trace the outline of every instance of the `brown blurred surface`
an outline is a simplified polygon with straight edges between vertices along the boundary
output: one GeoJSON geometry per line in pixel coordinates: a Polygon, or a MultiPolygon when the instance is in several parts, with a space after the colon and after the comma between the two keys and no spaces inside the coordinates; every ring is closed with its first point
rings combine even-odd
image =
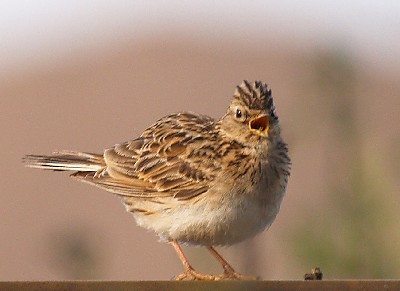
{"type": "Polygon", "coordinates": [[[200,282],[147,281],[140,281],[136,282],[132,281],[69,281],[22,282],[0,282],[0,289],[11,291],[14,290],[27,290],[31,291],[38,290],[94,290],[98,291],[103,290],[169,290],[173,291],[180,290],[191,290],[195,291],[214,290],[227,290],[231,291],[240,290],[271,290],[278,291],[297,290],[318,291],[323,290],[327,291],[346,290],[361,290],[366,291],[371,290],[398,290],[400,287],[400,281],[396,280],[359,280],[361,281],[351,280],[340,281],[335,281],[246,281],[200,282]]]}
{"type": "MultiPolygon", "coordinates": [[[[398,75],[387,75],[370,67],[354,64],[355,76],[351,103],[357,128],[357,141],[353,141],[351,135],[343,141],[337,139],[326,117],[328,105],[335,102],[335,92],[315,88],[316,61],[330,52],[303,51],[262,42],[256,47],[250,45],[247,51],[227,41],[194,42],[178,36],[155,38],[133,43],[115,43],[108,51],[82,52],[62,61],[33,68],[12,76],[7,76],[0,80],[1,99],[0,114],[2,165],[1,169],[0,256],[0,280],[49,280],[82,279],[141,280],[169,279],[181,272],[182,267],[173,250],[169,245],[158,242],[156,236],[137,227],[118,199],[109,193],[69,179],[67,174],[48,172],[24,168],[20,158],[25,154],[47,154],[55,150],[65,149],[98,152],[117,143],[131,139],[162,116],[176,111],[189,110],[207,114],[216,118],[224,114],[236,85],[244,79],[250,80],[259,79],[270,84],[282,126],[284,139],[288,142],[293,164],[292,176],[281,211],[271,229],[252,240],[222,251],[231,263],[244,273],[254,273],[266,279],[301,279],[304,269],[310,269],[295,256],[299,249],[293,248],[291,232],[304,221],[312,228],[324,228],[326,220],[335,221],[335,214],[326,218],[333,198],[326,181],[347,179],[336,170],[341,168],[342,156],[337,144],[344,146],[355,144],[367,163],[374,163],[373,168],[379,170],[376,183],[379,188],[384,176],[385,182],[380,199],[389,202],[385,214],[390,212],[389,239],[383,239],[382,246],[399,252],[398,214],[394,214],[399,205],[399,134],[400,82],[398,75]]],[[[189,252],[194,264],[203,270],[220,271],[205,251],[197,248],[189,252]]],[[[359,239],[358,244],[369,244],[367,237],[359,239]]],[[[311,264],[319,265],[318,255],[311,264]]],[[[347,199],[357,202],[358,196],[353,196],[347,199]]],[[[328,271],[332,277],[338,275],[328,271]]]]}

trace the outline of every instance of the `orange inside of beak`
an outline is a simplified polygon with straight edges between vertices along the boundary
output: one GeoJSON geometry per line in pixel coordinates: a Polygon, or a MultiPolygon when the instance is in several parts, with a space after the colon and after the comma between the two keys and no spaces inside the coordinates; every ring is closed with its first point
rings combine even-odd
{"type": "Polygon", "coordinates": [[[269,128],[269,120],[268,116],[264,115],[250,121],[249,125],[250,127],[250,129],[256,130],[262,132],[267,132],[269,128]]]}

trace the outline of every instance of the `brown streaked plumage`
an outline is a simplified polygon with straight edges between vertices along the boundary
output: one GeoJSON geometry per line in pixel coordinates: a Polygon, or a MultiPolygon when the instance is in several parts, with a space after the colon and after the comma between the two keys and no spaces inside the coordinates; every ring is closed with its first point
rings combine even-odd
{"type": "Polygon", "coordinates": [[[209,280],[232,279],[247,279],[251,278],[239,274],[217,253],[213,246],[234,244],[255,235],[271,225],[277,214],[286,189],[290,168],[290,160],[287,154],[287,147],[281,138],[278,118],[276,114],[271,93],[266,84],[257,81],[251,84],[245,80],[236,90],[227,113],[218,121],[207,116],[189,112],[172,114],[161,119],[142,133],[140,137],[105,150],[103,155],[68,151],[56,152],[49,156],[35,155],[27,155],[24,159],[28,167],[66,171],[75,171],[71,176],[81,181],[97,186],[120,196],[128,211],[132,213],[138,225],[151,230],[173,245],[184,266],[185,272],[176,279],[200,279],[209,280]],[[201,274],[195,271],[187,260],[180,247],[181,243],[206,246],[224,268],[224,273],[220,275],[201,274]]]}

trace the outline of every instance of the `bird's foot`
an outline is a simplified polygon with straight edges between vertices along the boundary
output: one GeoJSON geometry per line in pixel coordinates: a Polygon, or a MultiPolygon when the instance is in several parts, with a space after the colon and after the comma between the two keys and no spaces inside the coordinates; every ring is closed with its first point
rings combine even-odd
{"type": "Polygon", "coordinates": [[[228,273],[226,272],[219,277],[221,277],[220,280],[249,280],[253,281],[256,280],[260,280],[260,278],[256,276],[248,275],[243,275],[239,273],[235,272],[230,272],[228,273]]]}
{"type": "Polygon", "coordinates": [[[248,275],[243,275],[235,271],[233,268],[227,266],[224,268],[224,272],[220,277],[222,278],[219,280],[260,280],[260,278],[256,276],[248,275]]]}
{"type": "Polygon", "coordinates": [[[183,280],[201,280],[210,281],[231,280],[260,280],[260,278],[256,276],[247,275],[243,275],[233,270],[228,268],[229,269],[225,269],[224,273],[220,275],[206,274],[200,273],[196,271],[193,269],[189,269],[187,270],[183,273],[177,276],[175,279],[180,281],[183,280]]]}
{"type": "Polygon", "coordinates": [[[198,272],[193,269],[187,269],[185,272],[179,275],[175,278],[177,281],[188,280],[190,281],[195,280],[199,280],[214,281],[221,280],[223,279],[223,275],[204,274],[198,272]]]}

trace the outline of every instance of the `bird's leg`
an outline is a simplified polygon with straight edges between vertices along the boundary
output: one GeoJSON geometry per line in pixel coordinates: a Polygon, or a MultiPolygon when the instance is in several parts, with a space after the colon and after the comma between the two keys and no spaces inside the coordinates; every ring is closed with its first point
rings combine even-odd
{"type": "Polygon", "coordinates": [[[222,277],[227,279],[242,280],[258,280],[259,278],[255,276],[242,275],[242,274],[236,272],[233,268],[212,246],[207,247],[207,248],[211,253],[218,261],[222,266],[224,270],[224,275],[223,273],[222,277]]]}
{"type": "Polygon", "coordinates": [[[178,255],[184,267],[185,271],[181,274],[176,277],[176,280],[186,280],[184,279],[191,280],[220,280],[224,278],[223,276],[214,275],[210,274],[205,274],[199,273],[191,266],[182,249],[178,242],[174,239],[171,243],[178,255]]]}

